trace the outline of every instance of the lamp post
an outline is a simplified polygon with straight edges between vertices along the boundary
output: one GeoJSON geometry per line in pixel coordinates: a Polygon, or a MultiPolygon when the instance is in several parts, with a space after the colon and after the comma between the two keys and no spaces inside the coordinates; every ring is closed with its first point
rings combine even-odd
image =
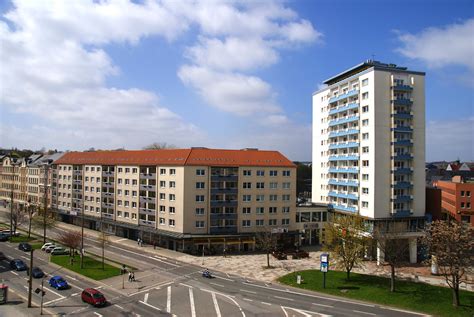
{"type": "Polygon", "coordinates": [[[10,218],[10,240],[12,239],[13,235],[13,213],[14,197],[13,184],[11,184],[12,188],[11,186],[10,201],[10,213],[11,211],[10,218]]]}
{"type": "Polygon", "coordinates": [[[29,271],[28,290],[28,308],[31,308],[32,306],[32,277],[33,261],[33,257],[34,249],[32,249],[30,255],[30,264],[29,271]]]}
{"type": "Polygon", "coordinates": [[[44,164],[44,176],[43,180],[44,192],[44,198],[43,223],[43,242],[45,245],[46,241],[46,218],[48,205],[48,201],[47,197],[48,193],[48,165],[46,164],[44,164]]]}

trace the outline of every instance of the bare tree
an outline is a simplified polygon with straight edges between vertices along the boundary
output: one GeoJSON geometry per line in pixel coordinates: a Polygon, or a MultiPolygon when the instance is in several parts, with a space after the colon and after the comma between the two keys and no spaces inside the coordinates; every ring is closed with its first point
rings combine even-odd
{"type": "Polygon", "coordinates": [[[56,223],[56,220],[51,216],[43,217],[43,215],[41,215],[37,213],[37,214],[32,216],[31,223],[34,228],[44,228],[44,226],[49,229],[54,227],[56,223]]]}
{"type": "Polygon", "coordinates": [[[266,251],[267,261],[267,268],[271,268],[270,263],[270,253],[276,248],[277,242],[277,238],[276,234],[273,234],[270,228],[266,228],[265,231],[264,231],[257,233],[256,238],[257,247],[262,250],[266,251]]]}
{"type": "Polygon", "coordinates": [[[434,221],[428,228],[423,241],[431,255],[435,256],[441,273],[445,278],[447,284],[452,290],[452,301],[453,306],[460,306],[459,291],[459,287],[462,282],[467,282],[467,278],[466,273],[473,270],[474,260],[474,229],[468,225],[462,223],[442,221],[434,221]]]}
{"type": "Polygon", "coordinates": [[[155,142],[151,144],[146,146],[143,148],[144,150],[161,149],[172,149],[176,148],[176,146],[171,144],[167,144],[166,142],[155,142]]]}
{"type": "Polygon", "coordinates": [[[105,247],[109,240],[107,233],[102,230],[101,231],[98,237],[98,241],[101,245],[102,251],[102,270],[106,269],[105,268],[105,247]]]}
{"type": "Polygon", "coordinates": [[[17,227],[21,225],[25,218],[25,214],[18,205],[15,205],[12,212],[8,214],[8,217],[11,222],[12,226],[12,232],[15,233],[17,229],[17,227]]]}
{"type": "Polygon", "coordinates": [[[35,204],[30,204],[28,205],[27,206],[28,227],[28,238],[30,238],[31,237],[31,233],[33,218],[35,211],[37,207],[35,204]]]}
{"type": "Polygon", "coordinates": [[[79,248],[80,247],[81,239],[81,233],[78,231],[61,231],[61,232],[58,237],[58,241],[62,244],[69,248],[70,253],[70,257],[74,257],[75,253],[75,250],[79,248]]]}
{"type": "Polygon", "coordinates": [[[361,265],[364,251],[370,239],[370,237],[368,233],[369,227],[366,221],[359,215],[334,215],[332,222],[328,222],[325,227],[325,232],[326,240],[325,249],[331,253],[335,259],[336,266],[345,270],[347,275],[347,280],[350,280],[350,273],[354,267],[361,265]]]}
{"type": "Polygon", "coordinates": [[[381,250],[384,255],[384,261],[389,265],[391,270],[390,279],[390,291],[395,293],[396,268],[400,267],[402,264],[407,262],[407,256],[409,249],[409,245],[407,239],[401,231],[395,230],[390,230],[386,231],[379,228],[375,228],[373,234],[373,238],[377,243],[377,247],[381,250]]]}

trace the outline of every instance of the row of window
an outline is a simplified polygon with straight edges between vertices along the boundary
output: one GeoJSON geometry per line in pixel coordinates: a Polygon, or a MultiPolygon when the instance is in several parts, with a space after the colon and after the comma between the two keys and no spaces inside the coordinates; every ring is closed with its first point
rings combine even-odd
{"type": "Polygon", "coordinates": [[[469,197],[471,196],[471,192],[469,191],[464,191],[462,190],[460,194],[461,194],[461,197],[469,197]]]}
{"type": "MultiPolygon", "coordinates": [[[[282,176],[287,177],[288,177],[291,175],[291,171],[289,170],[283,170],[282,172],[282,176]]],[[[252,176],[252,170],[243,170],[243,176],[252,176]]],[[[270,176],[274,177],[278,176],[278,171],[276,170],[270,170],[269,173],[270,176]]],[[[257,176],[265,176],[265,170],[257,170],[256,173],[257,176]]]]}
{"type": "MultiPolygon", "coordinates": [[[[256,184],[255,184],[257,189],[264,189],[265,187],[265,183],[263,182],[256,182],[256,184]]],[[[276,182],[270,182],[269,184],[269,188],[272,189],[278,189],[278,183],[276,182]]],[[[252,187],[252,183],[250,182],[244,182],[243,184],[243,188],[246,189],[251,189],[252,187]]],[[[283,182],[282,184],[282,188],[285,189],[290,189],[290,182],[283,182]]]]}
{"type": "MultiPolygon", "coordinates": [[[[252,195],[244,195],[243,194],[242,199],[244,202],[248,202],[252,201],[252,195]]],[[[254,195],[256,196],[255,199],[257,201],[265,201],[265,195],[254,195]]],[[[291,195],[287,194],[283,195],[282,196],[282,201],[289,201],[291,195]]],[[[269,199],[270,201],[274,201],[278,200],[278,195],[269,195],[269,199]]]]}

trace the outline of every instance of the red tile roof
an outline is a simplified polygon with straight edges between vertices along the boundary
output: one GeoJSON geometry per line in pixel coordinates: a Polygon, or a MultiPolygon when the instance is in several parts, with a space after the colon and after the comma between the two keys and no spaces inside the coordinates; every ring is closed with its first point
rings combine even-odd
{"type": "Polygon", "coordinates": [[[171,149],[128,151],[107,151],[85,152],[70,152],[66,153],[59,159],[54,162],[56,164],[85,165],[83,164],[95,165],[147,165],[196,166],[264,166],[287,167],[295,167],[295,165],[278,151],[263,151],[251,149],[239,150],[229,150],[198,148],[192,148],[190,149],[171,149]]]}

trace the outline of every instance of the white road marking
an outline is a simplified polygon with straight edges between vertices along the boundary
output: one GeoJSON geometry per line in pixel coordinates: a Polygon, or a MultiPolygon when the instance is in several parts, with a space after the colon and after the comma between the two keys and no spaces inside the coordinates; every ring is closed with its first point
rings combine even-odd
{"type": "Polygon", "coordinates": [[[273,305],[270,303],[261,301],[263,302],[260,303],[267,305],[273,305]]]}
{"type": "Polygon", "coordinates": [[[190,301],[191,315],[192,317],[196,317],[196,314],[194,300],[193,292],[192,288],[188,288],[190,301]]]}
{"type": "Polygon", "coordinates": [[[292,301],[294,301],[294,299],[283,297],[277,296],[273,296],[276,298],[287,300],[292,301]]]}
{"type": "Polygon", "coordinates": [[[114,242],[119,242],[127,240],[130,240],[126,238],[121,238],[123,239],[119,239],[114,242]]]}
{"type": "Polygon", "coordinates": [[[14,271],[9,271],[13,274],[19,276],[19,274],[14,271]]]}
{"type": "Polygon", "coordinates": [[[29,257],[23,256],[19,256],[22,257],[24,259],[28,260],[29,262],[30,258],[29,257]]]}
{"type": "MultiPolygon", "coordinates": [[[[430,316],[425,314],[419,313],[418,313],[406,310],[393,308],[385,306],[379,306],[380,308],[396,311],[402,312],[410,314],[414,314],[422,316],[430,316]]],[[[374,305],[373,307],[375,307],[374,305]]]]}
{"type": "Polygon", "coordinates": [[[289,316],[287,312],[283,306],[281,306],[281,307],[285,314],[285,317],[288,317],[289,316]]]}
{"type": "Polygon", "coordinates": [[[228,278],[222,277],[215,275],[213,276],[216,277],[216,278],[225,280],[229,281],[234,282],[235,280],[228,278]]]}
{"type": "Polygon", "coordinates": [[[144,296],[144,302],[147,303],[148,301],[149,293],[146,293],[144,296]]]}
{"type": "Polygon", "coordinates": [[[374,316],[377,314],[361,311],[357,310],[353,310],[353,312],[358,313],[370,315],[374,316]]]}
{"type": "Polygon", "coordinates": [[[254,294],[258,294],[256,292],[243,289],[240,289],[241,292],[245,292],[254,294]]]}
{"type": "Polygon", "coordinates": [[[81,293],[73,293],[71,296],[71,297],[79,295],[81,293]]]}
{"type": "Polygon", "coordinates": [[[167,291],[167,312],[170,313],[171,309],[171,286],[168,286],[167,291]]]}
{"type": "Polygon", "coordinates": [[[208,283],[210,284],[221,287],[226,287],[224,285],[212,282],[208,283]]]}
{"type": "Polygon", "coordinates": [[[181,285],[189,288],[193,288],[194,287],[187,284],[181,283],[179,284],[181,285]]]}
{"type": "Polygon", "coordinates": [[[161,284],[159,283],[156,284],[146,288],[140,291],[139,291],[129,294],[129,297],[139,294],[147,292],[151,290],[152,289],[160,289],[161,287],[169,285],[174,283],[174,281],[169,281],[167,282],[162,282],[161,284]]]}
{"type": "Polygon", "coordinates": [[[253,301],[252,299],[244,298],[242,299],[250,302],[254,302],[253,301]]]}
{"type": "Polygon", "coordinates": [[[77,279],[71,276],[67,275],[64,275],[70,279],[74,280],[75,281],[79,281],[77,279]]]}
{"type": "Polygon", "coordinates": [[[100,289],[104,287],[103,286],[100,286],[96,287],[96,289],[100,289]]]}
{"type": "Polygon", "coordinates": [[[104,316],[96,312],[93,312],[94,314],[100,317],[104,316]]]}
{"type": "Polygon", "coordinates": [[[212,293],[212,297],[214,305],[214,309],[215,307],[217,317],[221,317],[221,315],[218,303],[216,298],[216,294],[214,293],[212,293]]]}
{"type": "Polygon", "coordinates": [[[118,305],[119,304],[115,304],[115,306],[122,310],[124,310],[124,308],[123,307],[118,305]]]}
{"type": "Polygon", "coordinates": [[[152,305],[148,303],[142,302],[144,301],[138,301],[141,303],[147,306],[157,310],[160,311],[161,311],[161,309],[152,305]]]}
{"type": "Polygon", "coordinates": [[[320,306],[325,307],[332,308],[335,306],[322,304],[316,303],[312,303],[312,305],[320,306]]]}

